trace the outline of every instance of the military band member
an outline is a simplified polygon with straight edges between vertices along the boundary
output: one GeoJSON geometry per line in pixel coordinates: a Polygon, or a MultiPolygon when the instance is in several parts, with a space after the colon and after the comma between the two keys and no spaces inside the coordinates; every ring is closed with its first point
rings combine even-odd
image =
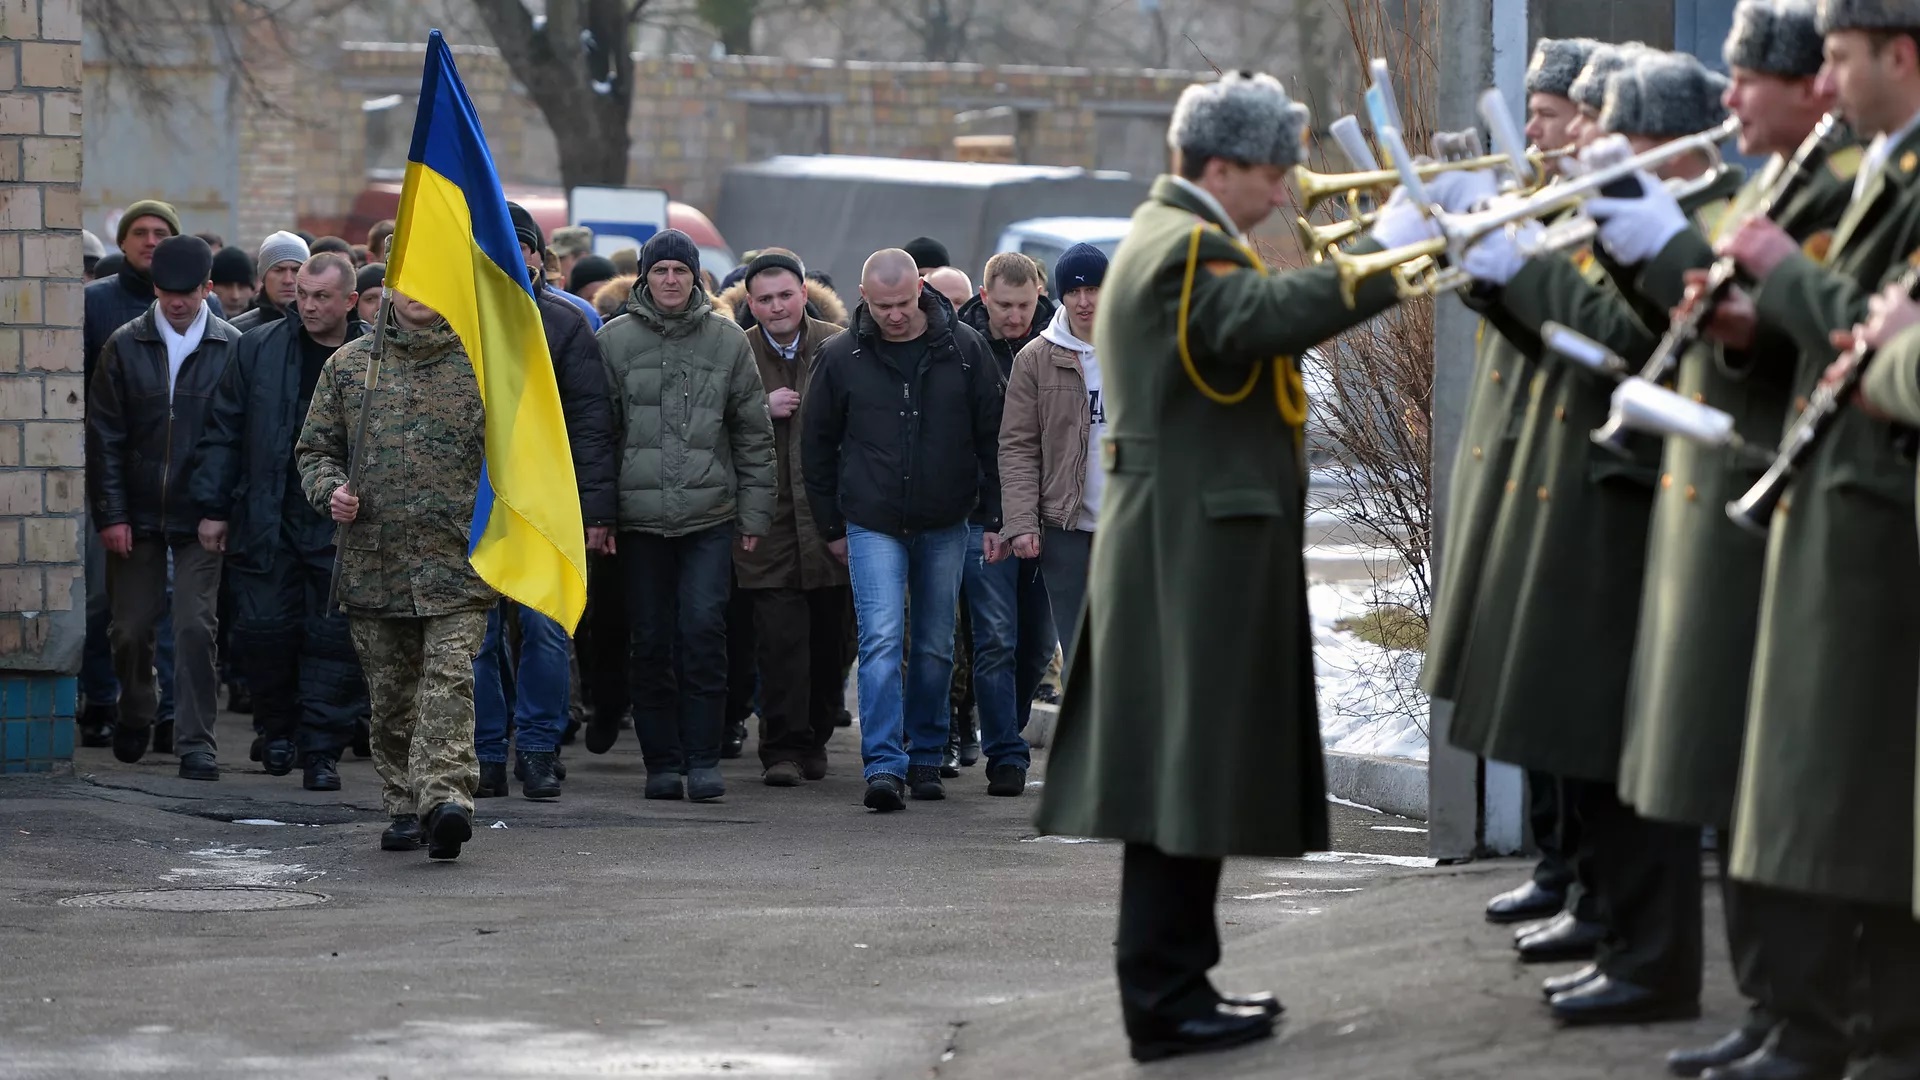
{"type": "MultiPolygon", "coordinates": [[[[1848,409],[1798,473],[1771,521],[1734,828],[1733,875],[1758,886],[1812,942],[1837,941],[1852,948],[1809,947],[1769,960],[1775,985],[1793,986],[1805,1029],[1856,1034],[1851,1047],[1826,1046],[1804,1075],[1837,1075],[1836,1056],[1855,1059],[1849,1080],[1920,1077],[1920,928],[1911,917],[1914,858],[1915,657],[1920,655],[1920,625],[1912,601],[1920,592],[1920,549],[1915,536],[1913,469],[1888,422],[1848,409]]],[[[1848,206],[1825,252],[1806,252],[1785,230],[1764,221],[1747,221],[1720,245],[1758,285],[1721,305],[1712,330],[1718,341],[1743,348],[1765,333],[1789,336],[1801,355],[1793,389],[1801,399],[1811,393],[1834,353],[1831,337],[1865,318],[1869,294],[1904,269],[1920,238],[1920,5],[1915,0],[1822,0],[1818,10],[1827,59],[1820,80],[1837,94],[1840,109],[1869,144],[1848,206]]]]}
{"type": "MultiPolygon", "coordinates": [[[[1623,458],[1595,445],[1589,434],[1607,419],[1613,380],[1551,355],[1536,374],[1501,513],[1513,524],[1489,551],[1489,573],[1504,576],[1511,605],[1476,612],[1472,633],[1503,632],[1504,656],[1474,650],[1451,736],[1464,750],[1578,780],[1576,807],[1608,927],[1592,967],[1546,981],[1554,1017],[1572,1024],[1636,1022],[1697,1016],[1702,962],[1698,828],[1643,820],[1620,802],[1615,786],[1659,445],[1638,436],[1623,458]],[[1569,693],[1567,671],[1580,671],[1580,688],[1569,693]]],[[[1618,263],[1605,268],[1553,253],[1526,258],[1523,240],[1502,233],[1471,249],[1463,263],[1481,282],[1498,287],[1497,301],[1506,314],[1536,334],[1550,320],[1570,325],[1636,362],[1650,354],[1664,325],[1647,326],[1645,308],[1616,285],[1632,275],[1618,263]]],[[[1723,122],[1722,80],[1690,57],[1648,51],[1609,77],[1598,128],[1627,138],[1637,153],[1723,122]]],[[[1711,219],[1741,182],[1735,169],[1690,196],[1688,207],[1711,219]]],[[[1643,183],[1701,178],[1710,163],[1700,154],[1676,155],[1643,183]]]]}
{"type": "MultiPolygon", "coordinates": [[[[1343,303],[1333,266],[1270,274],[1242,235],[1291,199],[1286,176],[1301,159],[1309,115],[1268,75],[1231,74],[1183,92],[1169,130],[1173,170],[1157,179],[1105,277],[1097,335],[1102,342],[1108,431],[1102,447],[1108,479],[1077,648],[1068,678],[1038,824],[1043,832],[1125,840],[1116,964],[1131,1053],[1141,1060],[1232,1045],[1269,1035],[1280,1006],[1271,997],[1229,998],[1217,993],[1206,975],[1221,955],[1214,909],[1223,856],[1293,856],[1327,846],[1328,824],[1303,566],[1304,396],[1293,356],[1392,305],[1396,291],[1384,276],[1367,284],[1353,309],[1343,303]]],[[[1403,199],[1386,206],[1363,249],[1407,243],[1431,235],[1419,210],[1403,199]]]]}
{"type": "MultiPolygon", "coordinates": [[[[1519,330],[1495,308],[1487,310],[1477,333],[1477,354],[1461,436],[1449,479],[1440,561],[1420,686],[1434,697],[1453,700],[1487,548],[1521,419],[1527,406],[1526,390],[1539,359],[1539,338],[1519,330]]],[[[1506,923],[1549,918],[1566,907],[1587,923],[1598,925],[1596,897],[1578,884],[1570,854],[1578,845],[1578,821],[1566,812],[1561,779],[1545,772],[1528,774],[1529,820],[1541,856],[1529,881],[1490,900],[1485,911],[1489,922],[1506,923]]],[[[1571,147],[1578,106],[1570,96],[1571,88],[1598,43],[1590,39],[1542,39],[1536,46],[1526,76],[1529,143],[1543,152],[1571,147]]]]}
{"type": "MultiPolygon", "coordinates": [[[[1726,878],[1765,550],[1765,542],[1734,524],[1723,510],[1759,473],[1735,451],[1670,437],[1664,447],[1650,530],[1620,769],[1619,793],[1643,818],[1715,828],[1727,935],[1738,987],[1751,1006],[1738,1028],[1711,1046],[1669,1054],[1669,1070],[1688,1077],[1756,1055],[1775,1037],[1768,1056],[1831,1057],[1833,1032],[1804,1032],[1801,1024],[1779,1025],[1767,957],[1811,944],[1803,929],[1775,916],[1756,888],[1726,878]]],[[[1834,103],[1830,89],[1815,85],[1823,54],[1812,0],[1741,0],[1723,53],[1733,77],[1725,101],[1741,122],[1740,151],[1769,160],[1719,220],[1723,232],[1756,210],[1787,169],[1788,162],[1834,103]]],[[[1772,445],[1786,417],[1798,350],[1776,335],[1742,351],[1699,341],[1679,361],[1677,390],[1734,415],[1738,432],[1757,445],[1772,445]]],[[[1664,310],[1680,302],[1684,275],[1714,262],[1708,234],[1688,225],[1672,195],[1655,186],[1639,199],[1597,200],[1588,212],[1602,220],[1601,245],[1635,270],[1631,278],[1641,296],[1664,310]]],[[[1824,248],[1849,199],[1861,151],[1843,136],[1812,159],[1794,197],[1772,211],[1774,217],[1807,251],[1824,248]]]]}

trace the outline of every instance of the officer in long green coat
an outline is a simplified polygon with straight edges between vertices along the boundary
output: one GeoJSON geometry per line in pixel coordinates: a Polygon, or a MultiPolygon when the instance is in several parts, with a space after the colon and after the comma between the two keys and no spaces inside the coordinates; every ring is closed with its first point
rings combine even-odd
{"type": "MultiPolygon", "coordinates": [[[[1307,406],[1293,357],[1393,304],[1395,289],[1383,276],[1344,304],[1333,267],[1269,274],[1242,236],[1290,198],[1284,178],[1301,157],[1308,116],[1271,77],[1231,74],[1183,92],[1169,130],[1175,174],[1158,177],[1107,272],[1099,317],[1107,430],[1102,459],[1109,474],[1075,658],[1067,679],[1038,822],[1042,832],[1125,840],[1116,967],[1132,1053],[1141,1060],[1241,1043],[1270,1033],[1277,1003],[1220,996],[1206,975],[1220,957],[1214,907],[1223,856],[1293,856],[1328,845],[1328,826],[1303,559],[1305,464],[1300,448],[1307,406]]],[[[1428,235],[1422,212],[1401,198],[1389,204],[1360,248],[1396,246],[1428,235]]]]}
{"type": "MultiPolygon", "coordinates": [[[[1920,928],[1910,916],[1914,874],[1915,657],[1920,655],[1920,546],[1915,536],[1913,468],[1889,423],[1846,409],[1796,476],[1771,521],[1747,729],[1735,818],[1733,874],[1767,889],[1809,932],[1836,933],[1858,947],[1836,955],[1809,955],[1807,972],[1775,972],[1839,1017],[1848,1013],[1854,984],[1869,986],[1856,1027],[1873,1035],[1854,1055],[1868,1059],[1849,1076],[1920,1077],[1920,928]]],[[[1775,224],[1750,220],[1721,244],[1758,287],[1724,305],[1714,331],[1721,342],[1741,346],[1755,333],[1787,334],[1801,351],[1796,394],[1809,396],[1834,353],[1830,337],[1865,318],[1867,296],[1904,267],[1920,241],[1920,45],[1920,0],[1824,0],[1819,10],[1827,57],[1821,80],[1836,90],[1841,111],[1869,143],[1851,202],[1823,259],[1814,258],[1775,224]]]]}
{"type": "MultiPolygon", "coordinates": [[[[1451,469],[1435,590],[1420,686],[1434,697],[1453,700],[1471,629],[1471,618],[1511,458],[1528,402],[1526,393],[1542,347],[1536,335],[1521,330],[1495,305],[1485,311],[1477,335],[1476,358],[1460,440],[1451,469]]],[[[1598,920],[1592,898],[1577,887],[1569,854],[1577,845],[1577,821],[1565,812],[1561,781],[1549,773],[1528,775],[1529,821],[1540,856],[1528,881],[1493,898],[1486,907],[1487,919],[1501,924],[1550,917],[1566,905],[1588,920],[1598,920]]],[[[1554,152],[1570,145],[1578,107],[1571,97],[1572,87],[1598,42],[1577,38],[1538,41],[1526,74],[1529,118],[1527,134],[1535,148],[1554,152]]]]}
{"type": "MultiPolygon", "coordinates": [[[[1765,551],[1764,542],[1733,523],[1722,509],[1759,475],[1749,458],[1721,447],[1708,448],[1678,437],[1666,439],[1654,502],[1620,766],[1619,797],[1645,818],[1714,828],[1721,852],[1723,911],[1736,981],[1750,1008],[1734,1031],[1707,1047],[1675,1051],[1667,1061],[1673,1072],[1690,1075],[1739,1061],[1766,1048],[1770,1056],[1830,1065],[1841,1033],[1819,1023],[1818,1011],[1794,1008],[1791,985],[1777,990],[1767,959],[1799,950],[1845,948],[1811,939],[1802,926],[1774,917],[1756,887],[1725,879],[1765,551]],[[1793,1022],[1783,1024],[1774,1001],[1785,996],[1793,1022]]],[[[1726,102],[1741,120],[1741,152],[1770,160],[1719,219],[1723,228],[1749,216],[1787,187],[1771,214],[1805,249],[1822,249],[1846,206],[1861,154],[1848,131],[1813,143],[1801,167],[1789,173],[1789,161],[1833,103],[1814,83],[1823,57],[1812,0],[1742,0],[1724,51],[1733,81],[1726,102]]],[[[1771,445],[1786,415],[1797,350],[1776,336],[1743,351],[1699,341],[1678,360],[1677,390],[1734,416],[1737,430],[1755,445],[1771,445]]],[[[1659,188],[1643,197],[1589,208],[1601,220],[1601,246],[1636,268],[1632,282],[1641,297],[1662,311],[1680,304],[1685,274],[1701,275],[1715,258],[1706,232],[1687,226],[1677,204],[1659,188]]]]}
{"type": "MultiPolygon", "coordinates": [[[[1636,436],[1620,457],[1596,446],[1589,434],[1606,420],[1615,377],[1555,358],[1543,362],[1510,477],[1509,507],[1535,503],[1527,526],[1503,535],[1489,555],[1513,584],[1516,601],[1506,610],[1477,612],[1473,633],[1506,631],[1504,656],[1475,652],[1452,733],[1455,743],[1484,756],[1580,780],[1576,803],[1608,927],[1592,968],[1548,983],[1554,1017],[1568,1023],[1623,1023],[1697,1015],[1701,960],[1698,829],[1645,821],[1620,804],[1615,792],[1625,703],[1659,445],[1636,436]]],[[[1571,258],[1544,255],[1515,265],[1514,239],[1502,236],[1468,254],[1465,265],[1478,279],[1500,287],[1499,302],[1508,314],[1538,333],[1549,320],[1570,325],[1636,362],[1652,352],[1657,331],[1626,297],[1616,283],[1630,276],[1622,265],[1606,268],[1612,280],[1598,284],[1571,258]]],[[[1600,129],[1630,139],[1636,152],[1714,126],[1726,117],[1720,98],[1726,82],[1691,57],[1648,52],[1609,79],[1600,129]]],[[[1707,216],[1717,215],[1741,180],[1730,170],[1689,200],[1707,216]]],[[[1672,159],[1662,170],[1664,179],[1691,180],[1705,173],[1707,159],[1692,153],[1672,159]]]]}

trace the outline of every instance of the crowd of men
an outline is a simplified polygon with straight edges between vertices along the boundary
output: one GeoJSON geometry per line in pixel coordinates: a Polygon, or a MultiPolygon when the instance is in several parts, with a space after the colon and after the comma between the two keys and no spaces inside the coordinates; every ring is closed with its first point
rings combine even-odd
{"type": "Polygon", "coordinates": [[[689,237],[670,229],[611,259],[590,254],[592,235],[570,228],[548,240],[524,208],[509,205],[560,393],[586,533],[591,603],[576,639],[545,614],[493,597],[465,563],[477,405],[458,340],[430,310],[394,291],[359,491],[343,488],[362,402],[355,391],[372,349],[393,222],[375,225],[364,248],[277,231],[252,256],[209,237],[182,236],[172,207],[148,199],[122,213],[117,266],[89,254],[87,297],[89,492],[96,551],[82,740],[134,763],[149,753],[178,754],[181,777],[217,781],[216,696],[222,681],[254,723],[250,757],[274,776],[299,770],[307,790],[340,789],[339,758],[351,748],[373,758],[394,823],[385,846],[416,848],[442,803],[470,817],[473,799],[509,794],[511,769],[527,799],[557,799],[566,772],[558,754],[582,726],[587,750],[605,754],[630,725],[646,765],[645,797],[709,802],[725,795],[719,760],[741,754],[753,714],[765,784],[787,788],[826,776],[828,739],[850,721],[843,690],[857,656],[868,806],[885,811],[944,796],[944,784],[984,755],[990,795],[1021,796],[1030,756],[1020,730],[1083,595],[1087,541],[1098,507],[1099,378],[1091,324],[1107,256],[1081,244],[1050,268],[1012,252],[988,261],[979,293],[929,237],[873,256],[853,310],[791,250],[767,247],[716,281],[689,237]],[[1064,595],[1060,629],[1040,572],[1044,552],[1064,595]],[[1070,306],[1056,312],[1044,293],[1054,271],[1070,306]],[[1001,461],[1013,480],[1002,523],[1001,461]],[[1021,414],[1002,417],[1009,382],[1021,414]],[[897,679],[912,641],[909,687],[897,679]],[[960,285],[952,298],[922,278],[960,285]]]}

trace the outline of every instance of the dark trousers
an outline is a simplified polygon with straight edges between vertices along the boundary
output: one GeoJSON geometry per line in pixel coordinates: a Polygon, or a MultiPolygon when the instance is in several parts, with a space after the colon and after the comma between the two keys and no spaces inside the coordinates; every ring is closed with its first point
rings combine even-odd
{"type": "Polygon", "coordinates": [[[756,660],[755,599],[753,592],[739,588],[736,582],[732,582],[726,617],[728,664],[728,688],[725,718],[727,725],[742,725],[758,710],[759,676],[756,660]]]}
{"type": "Polygon", "coordinates": [[[1576,881],[1570,852],[1578,848],[1577,825],[1565,811],[1561,779],[1554,774],[1528,770],[1526,774],[1529,822],[1534,841],[1540,853],[1533,876],[1536,884],[1544,890],[1565,894],[1576,881]]]}
{"type": "MultiPolygon", "coordinates": [[[[1606,922],[1604,889],[1595,872],[1591,847],[1578,809],[1589,781],[1529,772],[1529,784],[1538,776],[1549,793],[1546,811],[1554,823],[1547,831],[1553,838],[1554,848],[1550,857],[1544,845],[1542,863],[1554,861],[1548,870],[1549,876],[1559,871],[1569,877],[1563,909],[1585,922],[1606,922]]],[[[1608,795],[1614,793],[1613,785],[1602,785],[1608,795]]],[[[1539,830],[1542,818],[1535,818],[1534,825],[1539,830]]]]}
{"type": "Polygon", "coordinates": [[[1018,730],[1024,730],[1030,716],[1031,703],[1045,677],[1059,643],[1050,599],[1040,558],[1018,560],[1017,603],[1017,627],[1014,660],[1014,685],[1018,730]]]}
{"type": "Polygon", "coordinates": [[[1737,921],[1743,945],[1734,958],[1744,993],[1748,971],[1741,970],[1743,953],[1752,952],[1765,957],[1752,973],[1762,980],[1765,1003],[1776,1026],[1774,1037],[1777,1048],[1786,1055],[1805,1062],[1844,1063],[1851,1043],[1848,1030],[1860,928],[1846,903],[1824,898],[1735,881],[1728,899],[1729,935],[1737,921]]]}
{"type": "Polygon", "coordinates": [[[174,635],[172,674],[177,693],[175,749],[178,754],[216,751],[213,729],[217,705],[216,646],[218,593],[223,557],[206,551],[196,542],[172,543],[155,538],[135,539],[130,556],[107,556],[107,574],[111,605],[110,637],[116,673],[121,689],[118,723],[131,728],[150,728],[161,708],[155,665],[157,636],[164,615],[171,611],[174,635]],[[173,584],[169,595],[169,551],[173,555],[173,584]]]}
{"type": "Polygon", "coordinates": [[[1116,954],[1116,965],[1124,1018],[1130,1023],[1149,1018],[1180,1020],[1208,1014],[1219,999],[1206,973],[1219,962],[1221,950],[1216,919],[1216,906],[1222,859],[1171,856],[1150,845],[1129,842],[1124,849],[1116,954]]]}
{"type": "Polygon", "coordinates": [[[371,718],[368,690],[352,639],[349,619],[328,607],[331,563],[310,561],[283,550],[261,572],[233,568],[228,575],[236,615],[231,635],[235,665],[254,695],[256,727],[268,739],[295,739],[304,758],[321,757],[337,759],[354,738],[357,726],[371,718]]]}
{"type": "Polygon", "coordinates": [[[1770,927],[1764,917],[1764,908],[1756,906],[1755,886],[1733,879],[1728,870],[1733,848],[1731,826],[1723,825],[1715,829],[1717,877],[1720,888],[1729,955],[1738,989],[1748,1004],[1748,1011],[1740,1025],[1745,1032],[1764,1038],[1776,1027],[1777,1018],[1771,1007],[1772,991],[1766,960],[1770,949],[1769,933],[1770,927]]]}
{"type": "Polygon", "coordinates": [[[631,689],[628,676],[629,631],[624,585],[618,556],[588,555],[588,606],[575,636],[575,654],[580,667],[584,696],[591,715],[609,723],[624,717],[629,707],[631,689]]]}
{"type": "Polygon", "coordinates": [[[1702,977],[1703,949],[1700,827],[1648,821],[1621,803],[1612,783],[1584,782],[1574,811],[1579,817],[1593,874],[1602,889],[1607,934],[1595,960],[1604,974],[1680,999],[1698,997],[1702,977]]]}
{"type": "Polygon", "coordinates": [[[1043,529],[1041,563],[1057,640],[1064,650],[1063,673],[1071,670],[1074,642],[1084,605],[1094,533],[1086,531],[1058,529],[1047,525],[1043,529]]]}
{"type": "Polygon", "coordinates": [[[617,538],[631,631],[630,666],[632,708],[648,773],[683,773],[690,769],[718,766],[727,691],[726,611],[731,581],[733,530],[730,524],[675,537],[624,531],[617,538]]]}
{"type": "Polygon", "coordinates": [[[760,680],[760,757],[764,767],[780,762],[824,761],[826,745],[836,727],[843,700],[844,641],[849,610],[850,587],[838,586],[808,590],[783,588],[740,590],[750,598],[760,680]]]}

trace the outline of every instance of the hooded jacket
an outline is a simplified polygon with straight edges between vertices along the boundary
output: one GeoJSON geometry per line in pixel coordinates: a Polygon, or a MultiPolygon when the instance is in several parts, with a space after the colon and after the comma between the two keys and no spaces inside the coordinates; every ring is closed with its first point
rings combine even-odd
{"type": "MultiPolygon", "coordinates": [[[[809,278],[805,283],[807,298],[806,314],[809,319],[833,324],[836,329],[843,329],[848,325],[849,315],[845,304],[835,291],[809,278]]],[[[747,285],[743,280],[724,289],[714,298],[715,308],[731,316],[745,331],[754,328],[757,322],[750,309],[747,285]]]]}
{"type": "Polygon", "coordinates": [[[998,437],[1002,406],[1001,381],[985,338],[957,321],[948,300],[923,283],[919,300],[928,322],[912,370],[899,369],[878,350],[879,330],[864,301],[855,309],[852,327],[828,340],[816,354],[802,436],[804,477],[816,527],[829,542],[845,536],[848,523],[900,538],[973,520],[992,530],[999,526],[998,437]]]}
{"type": "Polygon", "coordinates": [[[770,528],[776,500],[773,429],[759,372],[741,328],[715,310],[711,298],[696,288],[686,309],[669,313],[658,311],[644,285],[634,290],[623,313],[603,326],[597,335],[620,452],[617,485],[618,529],[676,537],[735,521],[742,536],[764,536],[770,528]]]}
{"type": "Polygon", "coordinates": [[[1066,530],[1079,529],[1087,486],[1090,449],[1091,405],[1081,359],[1095,350],[1072,336],[1065,310],[1061,308],[1048,326],[1017,355],[1007,386],[1000,441],[1000,458],[1005,536],[1039,535],[1043,525],[1066,530]]]}

